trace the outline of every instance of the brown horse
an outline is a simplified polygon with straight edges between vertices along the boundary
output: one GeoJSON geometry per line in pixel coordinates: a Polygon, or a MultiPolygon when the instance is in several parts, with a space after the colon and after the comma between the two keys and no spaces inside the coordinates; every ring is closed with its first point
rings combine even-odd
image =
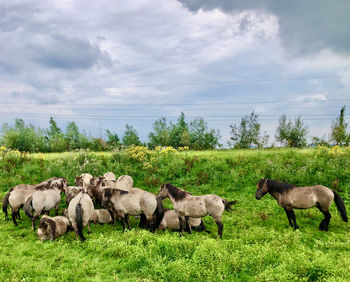
{"type": "MultiPolygon", "coordinates": [[[[180,229],[180,225],[178,217],[175,211],[173,210],[165,210],[163,219],[162,220],[158,228],[159,230],[163,230],[167,229],[179,231],[180,229]]],[[[204,223],[201,218],[191,218],[191,216],[188,220],[191,227],[193,231],[204,231],[208,233],[211,233],[205,227],[204,223]]]]}
{"type": "Polygon", "coordinates": [[[321,185],[298,187],[294,185],[273,180],[262,179],[258,182],[255,197],[259,200],[267,193],[269,193],[276,199],[279,206],[283,207],[287,215],[290,227],[299,228],[296,222],[296,218],[293,209],[308,209],[316,206],[324,215],[325,217],[321,222],[318,229],[327,231],[331,215],[329,211],[329,207],[333,199],[344,222],[348,222],[348,219],[344,202],[337,192],[321,185]]]}
{"type": "Polygon", "coordinates": [[[20,214],[19,212],[21,208],[25,203],[28,198],[36,191],[40,191],[49,189],[54,186],[55,186],[60,190],[64,189],[67,185],[67,180],[62,177],[54,177],[35,185],[20,184],[10,189],[10,190],[5,196],[3,200],[3,205],[2,209],[5,215],[5,219],[9,218],[8,217],[7,210],[9,205],[12,210],[12,219],[15,225],[17,225],[16,218],[20,218],[20,214]]]}
{"type": "Polygon", "coordinates": [[[63,216],[50,217],[45,215],[41,218],[37,233],[39,238],[42,240],[46,240],[50,239],[52,241],[54,240],[68,231],[69,227],[69,219],[63,216]]]}
{"type": "Polygon", "coordinates": [[[91,234],[90,223],[90,219],[93,214],[94,210],[94,206],[92,201],[88,194],[83,191],[81,192],[70,201],[68,208],[68,217],[74,230],[76,235],[76,240],[79,236],[82,242],[86,240],[83,234],[83,228],[88,224],[88,233],[91,234]]]}
{"type": "Polygon", "coordinates": [[[183,231],[185,227],[190,234],[191,232],[191,226],[189,220],[190,217],[196,218],[200,218],[208,215],[212,216],[214,220],[218,226],[218,233],[221,239],[222,237],[223,225],[221,219],[222,214],[224,210],[231,211],[231,206],[237,202],[235,201],[229,201],[218,196],[214,194],[205,195],[199,196],[195,196],[185,191],[170,184],[163,184],[160,189],[158,196],[163,199],[168,197],[173,204],[174,209],[178,217],[180,224],[180,236],[182,236],[183,231]]]}
{"type": "Polygon", "coordinates": [[[102,205],[109,210],[114,223],[115,221],[115,215],[122,220],[123,232],[125,231],[125,224],[127,224],[130,230],[129,215],[136,216],[144,214],[144,215],[151,230],[153,232],[157,229],[164,216],[164,209],[163,205],[162,200],[151,193],[138,188],[134,188],[129,191],[118,190],[118,189],[107,188],[103,190],[103,196],[102,205]]]}

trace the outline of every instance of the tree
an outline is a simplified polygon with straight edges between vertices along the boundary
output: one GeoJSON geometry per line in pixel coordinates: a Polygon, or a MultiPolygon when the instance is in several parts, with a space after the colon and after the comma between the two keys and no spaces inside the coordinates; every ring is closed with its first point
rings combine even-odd
{"type": "Polygon", "coordinates": [[[75,122],[71,122],[66,126],[65,138],[68,144],[69,150],[79,149],[80,148],[79,135],[80,135],[78,127],[75,122]]]}
{"type": "Polygon", "coordinates": [[[218,139],[219,141],[220,135],[220,134],[218,130],[210,129],[209,131],[208,127],[207,122],[205,122],[203,118],[199,118],[192,121],[191,121],[189,130],[190,140],[190,148],[196,150],[204,150],[215,149],[219,144],[218,139]]]}
{"type": "Polygon", "coordinates": [[[293,123],[292,119],[287,120],[287,118],[286,114],[284,114],[280,117],[279,121],[279,125],[277,129],[275,137],[277,141],[284,145],[288,147],[302,147],[306,146],[306,141],[308,130],[304,123],[301,119],[301,117],[296,118],[293,123]]]}
{"type": "Polygon", "coordinates": [[[184,146],[189,146],[190,144],[190,138],[189,134],[188,125],[185,120],[185,116],[183,112],[182,111],[180,116],[175,124],[171,125],[170,140],[169,145],[173,146],[174,148],[178,148],[184,146]]]}
{"type": "Polygon", "coordinates": [[[347,128],[348,124],[345,121],[345,117],[344,119],[345,113],[345,107],[344,105],[341,109],[339,117],[334,121],[332,123],[331,141],[332,141],[337,145],[343,146],[344,145],[349,145],[350,139],[350,134],[347,134],[347,128]]]}
{"type": "Polygon", "coordinates": [[[263,136],[260,133],[261,126],[258,120],[258,116],[253,110],[249,115],[245,115],[241,120],[240,125],[230,125],[231,131],[231,135],[229,145],[235,148],[244,148],[261,147],[268,143],[267,142],[269,137],[265,132],[263,136]]]}
{"type": "Polygon", "coordinates": [[[20,151],[37,152],[39,151],[44,152],[48,152],[48,146],[43,131],[39,129],[37,129],[32,125],[26,126],[24,121],[21,119],[16,119],[14,127],[10,127],[8,124],[4,124],[2,132],[3,130],[2,144],[7,147],[12,149],[16,149],[20,151]]]}
{"type": "Polygon", "coordinates": [[[157,146],[169,146],[170,142],[171,129],[167,122],[166,117],[162,117],[160,118],[154,122],[153,127],[153,132],[149,132],[149,142],[148,146],[151,148],[155,148],[157,146]]]}
{"type": "Polygon", "coordinates": [[[106,130],[107,142],[108,146],[112,147],[113,148],[118,147],[120,144],[120,140],[117,134],[116,133],[112,133],[110,130],[106,130]]]}
{"type": "Polygon", "coordinates": [[[50,127],[48,131],[47,131],[49,136],[52,136],[56,134],[62,133],[61,129],[57,126],[57,124],[53,118],[54,117],[50,117],[50,122],[49,120],[50,127]]]}
{"type": "Polygon", "coordinates": [[[139,146],[137,145],[142,145],[140,139],[139,139],[137,131],[131,125],[127,124],[126,123],[125,133],[124,131],[123,140],[123,145],[128,147],[129,146],[134,145],[139,146]]]}

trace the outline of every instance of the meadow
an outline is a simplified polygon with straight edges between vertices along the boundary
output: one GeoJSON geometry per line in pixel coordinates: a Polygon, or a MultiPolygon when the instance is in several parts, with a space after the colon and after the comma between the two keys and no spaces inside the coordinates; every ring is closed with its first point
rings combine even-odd
{"type": "MultiPolygon", "coordinates": [[[[266,281],[350,281],[350,240],[349,225],[342,221],[333,203],[331,207],[332,217],[328,232],[320,232],[317,227],[324,216],[316,209],[296,210],[297,221],[301,229],[296,231],[288,227],[288,221],[283,210],[269,194],[259,201],[255,199],[256,182],[263,177],[303,185],[322,184],[338,191],[345,200],[345,204],[350,212],[350,148],[279,149],[206,151],[202,152],[188,151],[178,152],[171,149],[150,151],[142,147],[135,147],[127,150],[108,153],[97,153],[81,151],[56,154],[25,154],[14,151],[0,150],[0,201],[10,188],[20,183],[37,183],[45,179],[56,176],[66,177],[71,186],[74,182],[74,178],[84,172],[88,172],[95,176],[111,171],[117,175],[128,174],[133,177],[135,186],[157,194],[161,183],[169,182],[196,195],[214,193],[230,200],[238,200],[231,213],[223,212],[223,240],[218,239],[216,224],[207,216],[204,221],[211,234],[196,232],[179,237],[178,233],[169,231],[153,233],[136,228],[137,221],[132,219],[133,230],[122,233],[122,225],[92,225],[92,234],[86,235],[87,241],[82,243],[76,241],[73,231],[52,242],[41,242],[30,228],[30,220],[21,212],[22,219],[16,228],[11,221],[6,222],[1,214],[0,223],[0,280],[14,280],[35,281],[39,280],[146,281],[179,281],[192,280],[213,281],[217,280],[266,281]]],[[[165,206],[171,207],[170,200],[165,200],[165,206]]],[[[66,208],[63,195],[61,208],[66,208]]]]}

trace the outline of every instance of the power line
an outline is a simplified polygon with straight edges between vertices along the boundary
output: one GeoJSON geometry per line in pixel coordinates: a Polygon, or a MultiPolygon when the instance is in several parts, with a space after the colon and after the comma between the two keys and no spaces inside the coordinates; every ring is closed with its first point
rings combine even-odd
{"type": "MultiPolygon", "coordinates": [[[[208,81],[206,82],[193,82],[165,83],[160,83],[156,81],[150,81],[146,84],[127,84],[115,86],[116,85],[106,87],[94,86],[43,86],[39,89],[100,89],[117,89],[121,87],[132,87],[136,88],[155,87],[189,87],[194,86],[217,85],[254,84],[268,84],[278,82],[287,83],[291,82],[295,82],[315,80],[320,80],[325,81],[330,80],[350,79],[350,76],[345,75],[340,77],[338,76],[309,77],[303,78],[276,78],[260,80],[255,79],[237,80],[208,81]]],[[[7,86],[1,87],[0,85],[0,89],[14,89],[17,87],[11,87],[7,86]]]]}
{"type": "MultiPolygon", "coordinates": [[[[14,117],[18,116],[39,117],[54,117],[60,119],[82,119],[89,120],[93,119],[98,120],[154,120],[160,117],[152,116],[126,116],[120,117],[114,116],[92,115],[77,116],[71,115],[60,115],[44,114],[22,113],[12,113],[0,112],[0,116],[9,116],[14,117]]],[[[233,121],[240,120],[242,116],[211,116],[204,119],[210,121],[233,121]]],[[[314,115],[308,114],[310,115],[301,115],[303,120],[328,120],[336,117],[333,115],[321,115],[323,114],[314,115]]],[[[274,115],[264,116],[258,119],[261,121],[268,120],[276,120],[279,118],[274,115]]],[[[177,118],[177,116],[166,116],[169,118],[177,118]]],[[[186,116],[188,117],[195,118],[199,116],[186,116]]],[[[345,119],[350,119],[350,116],[346,116],[345,119]]],[[[299,116],[287,116],[294,118],[299,116]]]]}
{"type": "Polygon", "coordinates": [[[305,103],[322,103],[333,102],[337,101],[350,102],[350,98],[348,99],[335,99],[319,100],[313,101],[315,100],[293,101],[265,101],[259,100],[261,101],[237,102],[217,102],[199,103],[193,104],[195,103],[154,103],[150,104],[142,103],[122,103],[124,104],[118,103],[119,104],[111,103],[64,103],[48,104],[26,103],[11,102],[5,101],[0,101],[0,104],[28,105],[33,105],[37,106],[48,107],[60,105],[68,105],[72,107],[75,106],[138,106],[142,107],[147,106],[192,106],[215,105],[238,105],[261,104],[282,104],[305,103]]]}

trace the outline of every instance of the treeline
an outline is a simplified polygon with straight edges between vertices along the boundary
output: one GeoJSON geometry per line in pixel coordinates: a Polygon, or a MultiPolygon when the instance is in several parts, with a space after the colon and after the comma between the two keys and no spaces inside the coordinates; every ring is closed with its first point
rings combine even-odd
{"type": "Polygon", "coordinates": [[[188,123],[186,121],[183,112],[175,123],[168,122],[164,116],[153,123],[153,131],[149,133],[149,143],[142,143],[134,126],[126,124],[124,132],[120,139],[117,133],[106,130],[105,138],[95,138],[88,134],[84,131],[80,131],[75,122],[70,122],[64,131],[58,126],[55,120],[51,117],[49,123],[49,128],[45,129],[37,128],[31,124],[27,125],[22,119],[16,119],[13,127],[6,124],[3,125],[0,143],[7,148],[30,152],[58,152],[71,151],[79,149],[88,149],[94,151],[107,151],[135,145],[147,146],[152,149],[158,146],[171,146],[175,148],[185,147],[195,150],[209,150],[220,146],[219,142],[220,136],[219,130],[209,129],[207,123],[201,118],[195,119],[188,123]]]}
{"type": "MultiPolygon", "coordinates": [[[[80,131],[75,122],[70,122],[63,132],[51,116],[48,129],[37,128],[30,124],[26,125],[22,119],[16,119],[14,126],[3,125],[0,143],[7,148],[31,152],[60,152],[81,149],[89,149],[93,151],[107,151],[135,145],[147,146],[152,149],[158,146],[165,147],[171,146],[175,148],[186,147],[193,150],[209,150],[221,147],[219,130],[211,129],[203,118],[197,118],[188,123],[183,112],[175,123],[167,121],[166,117],[161,117],[153,123],[153,128],[146,143],[141,142],[137,132],[133,126],[126,124],[123,135],[119,137],[117,133],[106,130],[105,138],[95,138],[89,135],[84,131],[80,131]]],[[[261,133],[261,124],[258,120],[258,115],[253,111],[248,115],[244,116],[238,124],[230,125],[230,138],[228,145],[232,148],[258,148],[267,146],[270,136],[265,132],[261,133]]],[[[279,145],[287,147],[303,147],[307,146],[308,129],[301,117],[291,120],[284,114],[279,119],[279,123],[275,135],[275,140],[279,145]]],[[[312,137],[312,145],[330,146],[335,145],[341,146],[350,144],[350,135],[347,131],[348,125],[345,121],[345,106],[343,106],[337,119],[332,122],[330,137],[312,137]]],[[[270,146],[274,147],[276,143],[270,143],[270,146]]]]}

